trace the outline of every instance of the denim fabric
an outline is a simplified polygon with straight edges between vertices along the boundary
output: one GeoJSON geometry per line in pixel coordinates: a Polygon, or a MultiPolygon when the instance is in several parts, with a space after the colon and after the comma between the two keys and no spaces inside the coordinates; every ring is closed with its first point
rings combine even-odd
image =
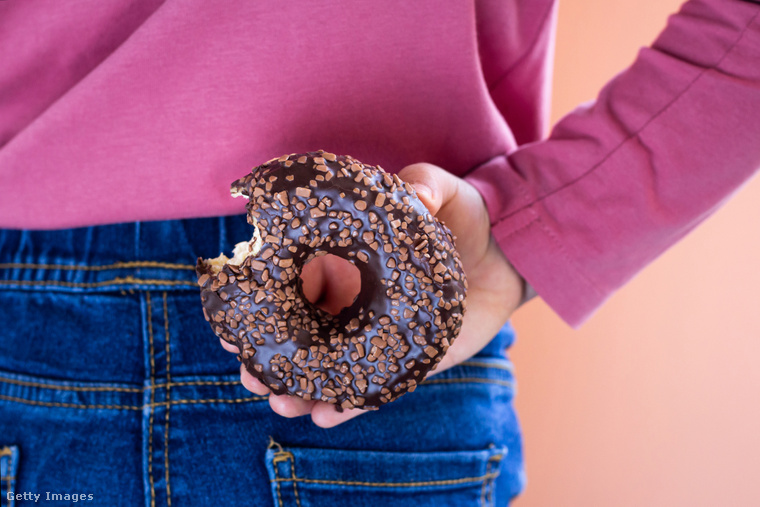
{"type": "Polygon", "coordinates": [[[15,489],[16,473],[18,462],[18,446],[6,446],[0,448],[0,506],[14,507],[15,503],[15,489]]]}
{"type": "Polygon", "coordinates": [[[110,506],[213,505],[295,506],[358,505],[471,506],[504,505],[521,490],[524,481],[519,430],[512,404],[514,385],[512,367],[503,353],[515,337],[509,325],[476,357],[434,377],[397,401],[333,429],[318,429],[307,416],[288,420],[273,413],[265,399],[240,387],[235,356],[224,351],[202,316],[194,271],[195,258],[230,252],[234,243],[251,235],[243,216],[222,218],[113,225],[62,231],[0,231],[0,464],[3,506],[9,504],[8,490],[13,491],[16,506],[34,505],[34,494],[51,505],[85,504],[110,506]]]}

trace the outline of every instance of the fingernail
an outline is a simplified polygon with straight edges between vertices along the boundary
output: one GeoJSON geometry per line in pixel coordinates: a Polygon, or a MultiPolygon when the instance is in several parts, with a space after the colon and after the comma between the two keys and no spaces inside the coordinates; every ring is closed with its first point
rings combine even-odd
{"type": "Polygon", "coordinates": [[[423,198],[429,201],[432,200],[432,189],[424,183],[414,183],[413,186],[419,198],[423,198]]]}

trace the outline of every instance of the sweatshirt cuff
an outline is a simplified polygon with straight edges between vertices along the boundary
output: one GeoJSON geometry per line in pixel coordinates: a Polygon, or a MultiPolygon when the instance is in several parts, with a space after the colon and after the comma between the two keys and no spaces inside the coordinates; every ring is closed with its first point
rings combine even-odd
{"type": "Polygon", "coordinates": [[[491,232],[508,260],[529,285],[566,323],[575,328],[580,327],[609,296],[595,285],[572,260],[567,253],[560,236],[551,226],[554,221],[539,202],[533,202],[524,183],[510,167],[506,156],[499,156],[472,171],[464,178],[478,189],[485,202],[491,218],[491,232]]]}

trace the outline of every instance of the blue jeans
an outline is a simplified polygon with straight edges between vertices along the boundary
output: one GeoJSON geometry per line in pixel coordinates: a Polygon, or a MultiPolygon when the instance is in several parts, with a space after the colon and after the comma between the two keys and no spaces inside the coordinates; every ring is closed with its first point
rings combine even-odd
{"type": "Polygon", "coordinates": [[[514,384],[512,367],[503,353],[515,336],[507,325],[478,356],[434,377],[394,403],[329,430],[314,426],[308,416],[288,420],[272,413],[265,398],[251,394],[239,384],[237,360],[222,349],[202,315],[194,271],[195,259],[230,251],[235,242],[250,237],[250,227],[241,216],[236,217],[112,225],[59,231],[0,231],[0,506],[37,503],[146,506],[175,505],[334,506],[353,505],[473,506],[504,505],[523,488],[524,480],[520,434],[512,403],[514,384]]]}

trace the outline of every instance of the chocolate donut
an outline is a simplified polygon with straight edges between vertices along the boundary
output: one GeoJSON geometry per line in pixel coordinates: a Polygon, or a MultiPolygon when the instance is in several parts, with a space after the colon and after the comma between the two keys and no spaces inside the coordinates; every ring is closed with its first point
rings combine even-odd
{"type": "Polygon", "coordinates": [[[236,245],[233,258],[198,259],[197,272],[205,318],[219,337],[237,346],[246,369],[277,394],[289,394],[336,404],[338,409],[359,407],[370,410],[413,390],[438,363],[459,332],[465,308],[466,281],[451,232],[428,212],[410,185],[377,167],[365,165],[350,157],[319,151],[280,157],[258,167],[231,186],[232,195],[248,197],[248,220],[255,228],[253,239],[236,245]],[[329,253],[347,260],[359,269],[362,289],[352,304],[333,315],[315,306],[305,298],[299,273],[309,260],[329,253]]]}

